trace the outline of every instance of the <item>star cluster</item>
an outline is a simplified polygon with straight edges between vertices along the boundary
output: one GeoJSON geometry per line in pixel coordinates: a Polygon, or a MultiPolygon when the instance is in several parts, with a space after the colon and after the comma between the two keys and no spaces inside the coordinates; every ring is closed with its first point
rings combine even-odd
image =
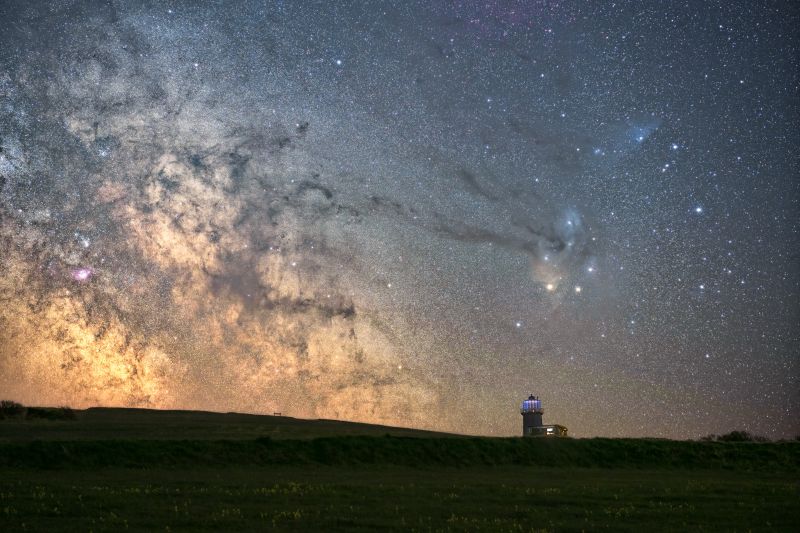
{"type": "Polygon", "coordinates": [[[798,433],[798,183],[798,11],[764,1],[703,3],[514,1],[508,2],[75,2],[4,2],[0,8],[0,393],[26,403],[234,410],[368,421],[488,435],[519,434],[518,402],[532,391],[544,399],[547,422],[564,424],[576,435],[692,437],[741,429],[777,438],[798,433]]]}

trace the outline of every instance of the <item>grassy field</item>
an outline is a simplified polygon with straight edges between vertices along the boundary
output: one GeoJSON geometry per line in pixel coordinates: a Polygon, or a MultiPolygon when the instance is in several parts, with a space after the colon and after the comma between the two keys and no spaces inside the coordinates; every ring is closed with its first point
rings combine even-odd
{"type": "Polygon", "coordinates": [[[448,436],[368,425],[198,413],[102,410],[101,416],[79,416],[73,421],[0,421],[0,531],[219,531],[275,529],[293,531],[595,531],[797,531],[800,524],[800,502],[797,478],[800,471],[800,443],[696,442],[638,439],[497,439],[448,436]],[[173,426],[161,427],[168,418],[173,426]]]}
{"type": "Polygon", "coordinates": [[[211,530],[225,531],[271,528],[305,531],[361,530],[456,531],[573,531],[607,529],[617,531],[668,530],[755,531],[796,530],[798,523],[798,492],[796,483],[786,476],[712,471],[645,471],[585,469],[491,468],[448,469],[293,467],[269,468],[121,470],[4,471],[0,485],[0,530],[6,531],[211,530]]]}

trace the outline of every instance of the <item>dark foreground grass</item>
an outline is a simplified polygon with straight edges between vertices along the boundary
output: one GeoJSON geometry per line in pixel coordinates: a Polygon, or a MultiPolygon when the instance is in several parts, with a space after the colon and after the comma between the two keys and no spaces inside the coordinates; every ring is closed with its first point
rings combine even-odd
{"type": "Polygon", "coordinates": [[[155,440],[43,441],[0,443],[0,467],[71,468],[127,467],[132,468],[167,468],[286,465],[324,465],[341,466],[364,465],[390,465],[420,467],[461,467],[515,465],[572,468],[714,469],[747,471],[800,472],[800,442],[767,443],[674,441],[659,439],[622,439],[492,438],[465,437],[435,438],[343,436],[293,440],[276,440],[269,438],[250,440],[155,440]]]}
{"type": "Polygon", "coordinates": [[[490,467],[413,469],[401,467],[276,467],[180,470],[103,469],[97,470],[2,470],[0,480],[0,531],[220,531],[276,529],[294,531],[597,531],[795,531],[799,523],[797,483],[789,476],[777,474],[667,470],[542,469],[531,467],[490,467]]]}

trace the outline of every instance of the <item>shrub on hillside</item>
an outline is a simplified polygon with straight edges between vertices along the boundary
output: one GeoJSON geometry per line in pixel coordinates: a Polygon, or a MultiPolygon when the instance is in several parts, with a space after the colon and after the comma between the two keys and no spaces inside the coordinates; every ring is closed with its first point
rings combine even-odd
{"type": "Polygon", "coordinates": [[[716,440],[723,442],[750,442],[754,440],[752,435],[746,431],[733,431],[719,436],[716,440]]]}
{"type": "Polygon", "coordinates": [[[765,437],[751,434],[748,431],[738,430],[721,435],[711,434],[700,438],[701,441],[722,442],[769,442],[769,439],[765,437]]]}
{"type": "Polygon", "coordinates": [[[55,408],[47,407],[27,407],[14,401],[4,400],[0,402],[0,419],[10,419],[14,418],[28,420],[36,419],[49,420],[72,420],[76,419],[76,414],[70,407],[59,407],[55,408]]]}
{"type": "Polygon", "coordinates": [[[16,402],[8,400],[2,400],[0,403],[0,419],[5,418],[13,418],[22,417],[25,413],[25,407],[22,405],[16,402]]]}

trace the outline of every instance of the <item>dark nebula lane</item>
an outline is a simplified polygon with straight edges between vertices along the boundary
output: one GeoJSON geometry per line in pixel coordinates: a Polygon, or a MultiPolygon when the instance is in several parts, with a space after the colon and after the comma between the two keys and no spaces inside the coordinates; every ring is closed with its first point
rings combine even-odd
{"type": "Polygon", "coordinates": [[[740,429],[779,439],[800,433],[798,213],[798,10],[773,2],[714,2],[672,6],[657,2],[421,2],[268,2],[18,1],[0,3],[0,396],[29,404],[130,406],[240,411],[344,419],[489,435],[519,434],[518,402],[532,391],[544,399],[548,420],[566,425],[574,435],[694,437],[740,429]]]}

